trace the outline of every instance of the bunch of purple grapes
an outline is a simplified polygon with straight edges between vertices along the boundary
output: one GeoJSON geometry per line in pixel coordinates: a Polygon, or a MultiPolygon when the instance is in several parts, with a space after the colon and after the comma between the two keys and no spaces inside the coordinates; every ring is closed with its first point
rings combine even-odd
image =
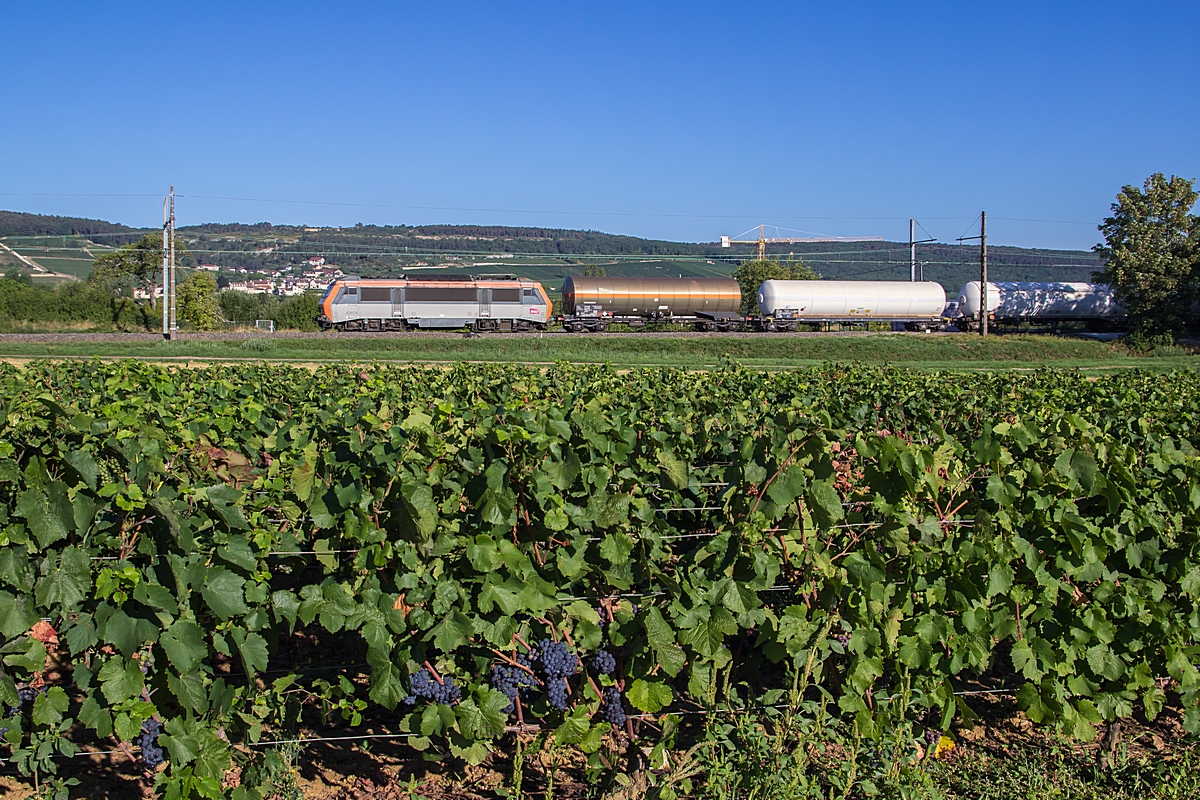
{"type": "Polygon", "coordinates": [[[616,660],[614,655],[610,652],[606,650],[598,652],[594,657],[592,663],[592,668],[597,674],[604,675],[612,674],[616,669],[616,660]]]}
{"type": "Polygon", "coordinates": [[[157,744],[157,739],[162,729],[161,721],[150,719],[144,722],[142,726],[142,733],[139,739],[139,745],[141,752],[141,756],[147,767],[153,769],[164,761],[163,750],[157,744]]]}
{"type": "Polygon", "coordinates": [[[537,687],[537,682],[535,677],[525,670],[515,666],[502,664],[493,666],[490,681],[491,685],[497,690],[503,693],[509,700],[508,706],[504,709],[504,713],[511,713],[514,707],[521,688],[526,687],[537,687]]]}
{"type": "MultiPolygon", "coordinates": [[[[17,705],[10,707],[8,715],[11,716],[18,714],[26,703],[34,700],[39,691],[27,686],[22,686],[17,689],[18,697],[17,705]]],[[[41,691],[45,691],[44,687],[41,691]]]]}
{"type": "Polygon", "coordinates": [[[461,688],[456,685],[452,677],[446,677],[439,683],[431,674],[428,669],[422,668],[412,675],[410,682],[410,688],[411,694],[402,701],[411,706],[415,703],[417,698],[426,699],[436,703],[452,705],[458,702],[461,698],[461,688]]]}
{"type": "Polygon", "coordinates": [[[567,679],[576,673],[580,665],[579,657],[569,651],[565,643],[545,639],[539,644],[538,653],[539,665],[546,688],[548,700],[551,706],[560,711],[566,709],[568,694],[567,679]]]}
{"type": "MultiPolygon", "coordinates": [[[[46,686],[36,690],[26,686],[22,686],[17,689],[18,697],[17,704],[13,706],[9,707],[7,716],[12,717],[18,715],[27,702],[32,702],[37,695],[46,691],[46,686]]],[[[10,729],[7,725],[0,728],[0,736],[4,736],[10,729]]]]}
{"type": "Polygon", "coordinates": [[[602,699],[600,711],[605,720],[617,726],[625,725],[626,714],[624,709],[620,690],[614,686],[606,689],[602,699]]]}

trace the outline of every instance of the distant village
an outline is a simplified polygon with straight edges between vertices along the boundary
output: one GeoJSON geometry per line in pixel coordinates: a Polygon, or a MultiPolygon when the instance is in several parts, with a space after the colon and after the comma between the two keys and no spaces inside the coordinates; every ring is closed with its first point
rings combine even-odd
{"type": "Polygon", "coordinates": [[[288,266],[277,270],[271,270],[223,267],[211,264],[199,264],[198,269],[218,273],[221,289],[251,294],[272,294],[284,297],[300,295],[313,290],[324,291],[332,280],[345,276],[341,269],[327,264],[324,257],[309,257],[302,264],[288,266]],[[226,276],[243,275],[266,276],[237,280],[226,280],[226,276]]]}

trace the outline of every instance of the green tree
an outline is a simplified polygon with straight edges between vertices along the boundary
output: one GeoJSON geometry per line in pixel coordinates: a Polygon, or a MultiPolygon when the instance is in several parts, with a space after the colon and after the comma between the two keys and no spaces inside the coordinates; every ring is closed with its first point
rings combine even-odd
{"type": "Polygon", "coordinates": [[[585,268],[584,276],[593,277],[606,277],[606,269],[602,266],[591,264],[587,264],[585,268]]]}
{"type": "Polygon", "coordinates": [[[284,329],[308,331],[320,330],[315,320],[320,310],[319,306],[320,294],[315,292],[307,292],[301,295],[289,297],[279,304],[278,311],[274,317],[277,327],[284,329]]]}
{"type": "Polygon", "coordinates": [[[733,273],[734,279],[738,281],[741,287],[742,298],[741,313],[746,316],[756,313],[758,289],[765,280],[816,280],[821,277],[809,265],[798,259],[783,261],[768,258],[742,262],[733,273]]]}
{"type": "Polygon", "coordinates": [[[202,332],[217,328],[218,318],[217,283],[215,277],[209,272],[197,271],[177,285],[176,303],[180,321],[194,326],[202,332]]]}
{"type": "MultiPolygon", "coordinates": [[[[150,234],[136,242],[123,246],[116,251],[99,256],[94,262],[89,281],[118,294],[131,294],[134,288],[146,290],[150,294],[152,308],[156,306],[153,292],[161,279],[163,247],[161,234],[150,234]]],[[[190,253],[185,244],[176,240],[176,267],[191,263],[190,253]]]]}
{"type": "Polygon", "coordinates": [[[1200,281],[1200,221],[1190,212],[1197,199],[1194,182],[1174,175],[1168,179],[1160,172],[1146,179],[1143,190],[1131,185],[1124,186],[1111,207],[1112,213],[1099,227],[1106,241],[1093,249],[1107,260],[1104,270],[1095,274],[1095,280],[1113,285],[1116,298],[1124,305],[1134,337],[1147,340],[1172,337],[1185,330],[1200,281]]]}

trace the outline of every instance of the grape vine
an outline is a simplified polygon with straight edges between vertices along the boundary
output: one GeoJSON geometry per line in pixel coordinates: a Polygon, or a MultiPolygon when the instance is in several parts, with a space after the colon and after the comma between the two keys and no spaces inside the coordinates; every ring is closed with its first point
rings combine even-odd
{"type": "Polygon", "coordinates": [[[1111,720],[1176,707],[1186,728],[1200,732],[1200,376],[1128,373],[1089,380],[1069,372],[956,376],[837,365],[771,376],[733,368],[704,374],[559,365],[547,370],[462,365],[446,369],[332,366],[312,371],[262,364],[189,370],[134,363],[58,362],[0,367],[0,700],[9,710],[5,740],[16,746],[78,727],[115,746],[138,747],[160,790],[180,797],[201,779],[220,786],[248,743],[281,731],[289,698],[305,697],[299,720],[318,727],[336,711],[353,727],[374,713],[429,757],[481,762],[514,725],[539,725],[584,751],[596,770],[612,737],[654,740],[667,714],[712,709],[730,684],[775,697],[806,671],[811,699],[870,738],[904,716],[940,732],[972,713],[962,687],[1001,676],[1031,720],[1086,740],[1111,720]],[[314,677],[284,658],[290,642],[318,634],[363,649],[367,666],[314,677]]]}

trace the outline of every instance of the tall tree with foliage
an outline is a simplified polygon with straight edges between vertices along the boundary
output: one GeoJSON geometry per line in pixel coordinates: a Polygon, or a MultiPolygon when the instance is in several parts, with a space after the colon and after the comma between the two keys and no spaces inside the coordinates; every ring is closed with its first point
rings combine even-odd
{"type": "Polygon", "coordinates": [[[816,280],[821,277],[809,265],[798,259],[783,261],[768,258],[742,262],[732,275],[740,284],[742,296],[741,314],[748,315],[756,313],[758,289],[765,280],[816,280]]]}
{"type": "Polygon", "coordinates": [[[213,330],[217,327],[218,315],[217,280],[211,273],[199,270],[177,285],[176,303],[180,321],[194,326],[201,331],[213,330]]]}
{"type": "Polygon", "coordinates": [[[1198,197],[1193,180],[1156,173],[1146,179],[1142,190],[1130,184],[1124,187],[1111,207],[1113,213],[1099,226],[1106,243],[1093,248],[1106,259],[1105,269],[1095,274],[1095,280],[1113,285],[1116,297],[1124,305],[1134,335],[1139,338],[1170,337],[1186,329],[1192,303],[1200,294],[1200,220],[1190,212],[1198,197]]]}
{"type": "MultiPolygon", "coordinates": [[[[89,280],[119,294],[125,292],[132,293],[133,288],[144,289],[150,295],[152,308],[156,306],[154,292],[161,278],[163,248],[161,234],[150,234],[136,242],[123,246],[114,252],[101,255],[94,262],[89,280]]],[[[190,254],[186,246],[176,240],[176,261],[177,267],[190,261],[190,254]]]]}

